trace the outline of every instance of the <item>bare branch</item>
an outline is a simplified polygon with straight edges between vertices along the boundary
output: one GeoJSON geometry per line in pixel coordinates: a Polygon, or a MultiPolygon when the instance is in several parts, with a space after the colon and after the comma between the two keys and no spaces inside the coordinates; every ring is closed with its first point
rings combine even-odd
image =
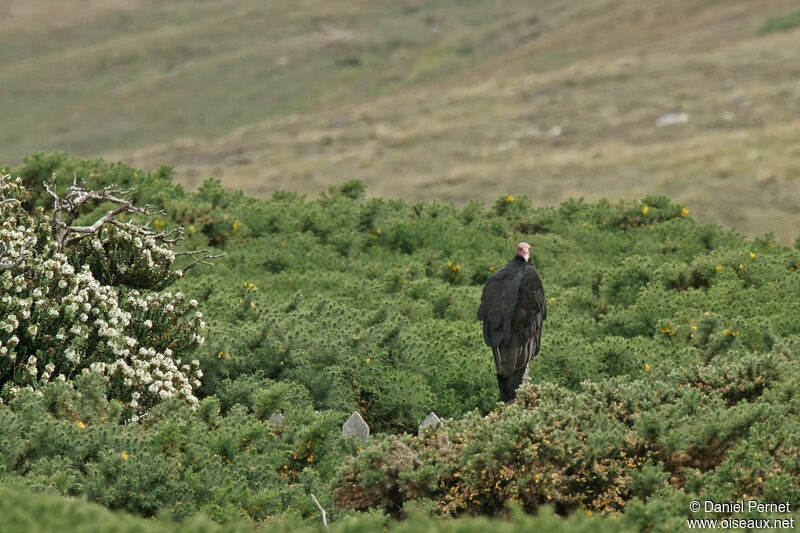
{"type": "Polygon", "coordinates": [[[182,229],[160,232],[154,232],[133,224],[132,220],[126,224],[113,219],[121,213],[135,213],[151,216],[159,214],[166,215],[163,209],[148,204],[142,207],[137,206],[124,196],[130,194],[134,189],[121,189],[112,184],[99,191],[90,191],[85,188],[85,183],[78,184],[77,176],[62,198],[54,188],[55,182],[44,182],[45,189],[54,199],[54,203],[52,223],[54,235],[60,251],[66,245],[89,236],[98,234],[105,225],[109,224],[126,229],[149,236],[168,244],[174,244],[182,238],[182,229]],[[108,201],[118,205],[114,208],[109,210],[90,226],[72,226],[79,213],[79,208],[90,201],[108,201]]]}
{"type": "Polygon", "coordinates": [[[322,520],[324,525],[326,529],[328,529],[327,516],[326,512],[318,501],[316,497],[311,493],[311,497],[321,512],[322,516],[322,520]]]}
{"type": "MultiPolygon", "coordinates": [[[[156,232],[148,228],[149,221],[145,226],[137,226],[128,224],[128,229],[168,244],[174,244],[184,239],[184,228],[181,226],[177,226],[168,230],[156,232]]],[[[120,224],[120,228],[125,225],[120,224]]]]}
{"type": "MultiPolygon", "coordinates": [[[[45,189],[54,199],[53,215],[51,225],[53,234],[60,252],[67,245],[88,237],[100,235],[104,227],[108,225],[123,229],[133,234],[150,238],[170,248],[185,238],[184,227],[178,226],[160,231],[152,230],[149,221],[142,225],[134,224],[132,217],[125,223],[115,217],[124,213],[139,214],[149,217],[167,214],[162,208],[152,205],[137,206],[125,196],[131,193],[134,189],[121,189],[114,185],[109,185],[98,191],[87,190],[83,181],[79,184],[77,175],[74,175],[73,183],[61,197],[55,189],[55,179],[44,183],[45,189]],[[72,224],[79,215],[80,207],[90,201],[110,202],[116,205],[90,225],[76,226],[72,224]]],[[[176,252],[176,254],[197,257],[189,266],[178,273],[182,276],[197,264],[211,265],[208,260],[224,256],[224,254],[211,254],[210,250],[176,252]]]]}
{"type": "Polygon", "coordinates": [[[184,276],[190,269],[199,264],[204,264],[209,266],[213,266],[213,264],[208,262],[208,260],[222,257],[226,254],[221,254],[211,255],[209,250],[199,250],[197,251],[183,251],[174,253],[176,256],[181,255],[186,255],[193,256],[199,254],[207,254],[197,259],[191,264],[180,271],[180,277],[184,276]]]}

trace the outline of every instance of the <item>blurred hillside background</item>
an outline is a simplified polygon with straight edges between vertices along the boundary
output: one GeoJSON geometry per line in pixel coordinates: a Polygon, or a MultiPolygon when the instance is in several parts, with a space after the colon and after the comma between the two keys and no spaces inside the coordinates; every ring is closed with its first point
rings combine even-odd
{"type": "Polygon", "coordinates": [[[535,205],[550,205],[571,197],[639,198],[651,192],[686,203],[700,222],[715,221],[753,236],[772,231],[781,242],[792,243],[800,226],[800,11],[797,0],[685,0],[625,2],[604,0],[439,0],[267,0],[4,0],[0,8],[0,162],[15,167],[27,152],[63,150],[82,156],[121,160],[150,170],[164,164],[175,166],[179,180],[192,189],[211,175],[250,195],[268,196],[278,188],[314,193],[332,183],[357,178],[368,184],[368,195],[463,202],[473,197],[489,201],[506,192],[528,194],[535,205]]]}

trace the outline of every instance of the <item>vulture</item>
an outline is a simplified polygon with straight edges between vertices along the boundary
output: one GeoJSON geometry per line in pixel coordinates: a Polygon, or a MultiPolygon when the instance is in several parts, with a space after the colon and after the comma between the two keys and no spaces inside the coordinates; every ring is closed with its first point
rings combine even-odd
{"type": "Polygon", "coordinates": [[[546,304],[543,286],[530,255],[530,244],[522,242],[517,245],[515,257],[503,268],[493,274],[486,282],[477,314],[477,319],[483,322],[484,341],[492,349],[500,392],[500,401],[511,403],[516,397],[516,390],[528,375],[528,364],[540,351],[542,324],[546,317],[546,304]]]}

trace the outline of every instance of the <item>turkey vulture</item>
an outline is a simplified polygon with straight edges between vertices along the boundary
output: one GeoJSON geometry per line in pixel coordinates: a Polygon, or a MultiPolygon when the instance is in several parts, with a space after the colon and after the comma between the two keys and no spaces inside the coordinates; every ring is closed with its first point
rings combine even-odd
{"type": "Polygon", "coordinates": [[[481,297],[481,302],[477,315],[478,320],[483,321],[483,331],[485,343],[492,348],[500,392],[500,401],[509,402],[516,398],[516,390],[527,375],[528,364],[539,353],[542,325],[546,317],[546,307],[544,289],[540,278],[530,257],[530,244],[522,242],[517,245],[516,255],[506,266],[492,275],[487,281],[481,297]]]}

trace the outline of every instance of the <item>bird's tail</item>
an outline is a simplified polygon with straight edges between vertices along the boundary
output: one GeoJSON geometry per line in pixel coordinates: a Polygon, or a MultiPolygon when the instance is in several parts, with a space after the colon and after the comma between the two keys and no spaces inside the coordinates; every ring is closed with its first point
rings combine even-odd
{"type": "Polygon", "coordinates": [[[525,365],[521,368],[513,371],[507,377],[500,374],[497,375],[500,392],[500,401],[507,403],[513,402],[516,398],[516,391],[521,384],[526,383],[529,378],[528,375],[528,365],[525,365]]]}
{"type": "Polygon", "coordinates": [[[517,370],[525,369],[533,357],[533,343],[529,342],[518,346],[502,345],[492,348],[497,374],[507,377],[517,370]]]}

